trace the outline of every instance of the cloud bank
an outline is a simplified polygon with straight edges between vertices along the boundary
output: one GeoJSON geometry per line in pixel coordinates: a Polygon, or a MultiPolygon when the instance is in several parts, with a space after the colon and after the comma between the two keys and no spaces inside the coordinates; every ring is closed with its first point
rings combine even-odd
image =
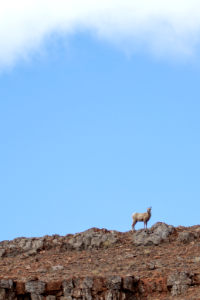
{"type": "Polygon", "coordinates": [[[192,56],[199,44],[200,38],[200,4],[199,0],[16,0],[0,0],[0,65],[11,65],[21,58],[26,59],[32,53],[39,50],[45,44],[45,40],[53,34],[57,34],[62,36],[66,39],[68,35],[89,31],[98,38],[115,44],[129,52],[137,50],[142,51],[145,49],[159,55],[192,56]]]}

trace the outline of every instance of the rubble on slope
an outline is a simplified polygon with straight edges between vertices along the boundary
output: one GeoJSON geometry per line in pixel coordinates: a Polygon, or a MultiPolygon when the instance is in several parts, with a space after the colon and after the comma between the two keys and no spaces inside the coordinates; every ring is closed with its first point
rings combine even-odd
{"type": "Polygon", "coordinates": [[[84,232],[73,235],[69,234],[62,236],[56,235],[39,238],[17,238],[12,241],[0,241],[0,300],[46,300],[71,300],[76,299],[115,300],[130,299],[134,300],[141,299],[200,299],[200,226],[186,227],[180,226],[176,228],[164,223],[157,223],[148,229],[141,229],[134,232],[130,231],[125,233],[103,229],[92,228],[84,232]]]}

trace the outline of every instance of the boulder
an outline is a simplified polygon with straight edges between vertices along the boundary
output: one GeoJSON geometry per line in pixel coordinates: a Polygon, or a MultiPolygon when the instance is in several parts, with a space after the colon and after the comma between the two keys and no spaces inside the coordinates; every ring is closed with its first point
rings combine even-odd
{"type": "Polygon", "coordinates": [[[115,290],[119,290],[121,287],[122,280],[120,276],[116,275],[111,275],[113,276],[107,276],[105,283],[107,288],[108,289],[115,290]]]}
{"type": "Polygon", "coordinates": [[[123,278],[123,289],[128,290],[132,292],[134,292],[134,278],[131,276],[127,276],[123,278]]]}
{"type": "Polygon", "coordinates": [[[117,242],[116,235],[115,233],[105,233],[101,232],[103,231],[95,232],[93,228],[92,229],[79,234],[75,234],[66,244],[66,248],[70,250],[72,249],[77,250],[99,248],[102,244],[106,243],[110,245],[111,245],[117,242]]]}
{"type": "Polygon", "coordinates": [[[171,295],[174,296],[185,293],[193,283],[194,281],[194,274],[187,271],[178,272],[178,271],[174,273],[169,275],[167,279],[167,287],[171,289],[171,295]]]}
{"type": "Polygon", "coordinates": [[[68,297],[73,295],[73,284],[72,279],[68,279],[66,280],[62,283],[63,291],[65,297],[68,297]]]}
{"type": "Polygon", "coordinates": [[[1,279],[0,282],[0,288],[12,289],[13,287],[13,282],[10,278],[9,280],[1,279]]]}
{"type": "Polygon", "coordinates": [[[45,283],[41,281],[29,281],[25,283],[25,291],[29,293],[34,293],[38,295],[44,294],[45,290],[46,283],[45,283]]]}
{"type": "Polygon", "coordinates": [[[161,241],[165,240],[174,230],[174,227],[171,225],[166,225],[168,224],[157,222],[159,223],[154,224],[150,229],[143,229],[139,230],[133,234],[133,241],[134,245],[139,246],[143,245],[144,246],[158,245],[161,241]]]}

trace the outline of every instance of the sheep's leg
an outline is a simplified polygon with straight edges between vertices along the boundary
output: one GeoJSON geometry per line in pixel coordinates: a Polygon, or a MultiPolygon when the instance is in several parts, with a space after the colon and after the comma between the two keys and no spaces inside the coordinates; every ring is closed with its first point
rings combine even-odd
{"type": "Polygon", "coordinates": [[[144,230],[145,228],[145,224],[147,229],[147,222],[144,221],[144,230]]]}
{"type": "Polygon", "coordinates": [[[132,226],[132,231],[135,231],[135,225],[137,222],[138,221],[133,221],[132,226]]]}

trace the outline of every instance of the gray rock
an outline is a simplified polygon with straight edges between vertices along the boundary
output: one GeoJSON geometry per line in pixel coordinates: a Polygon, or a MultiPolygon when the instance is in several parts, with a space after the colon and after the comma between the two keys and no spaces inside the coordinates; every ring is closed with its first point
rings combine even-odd
{"type": "MultiPolygon", "coordinates": [[[[67,297],[72,296],[73,294],[73,284],[72,279],[69,279],[67,280],[62,283],[64,296],[67,297]]],[[[63,300],[65,300],[64,298],[63,300]]]]}
{"type": "Polygon", "coordinates": [[[40,240],[42,240],[44,242],[48,236],[49,235],[46,235],[40,238],[40,240]]]}
{"type": "Polygon", "coordinates": [[[174,296],[185,293],[193,283],[194,279],[194,274],[187,271],[184,271],[180,272],[176,272],[168,276],[167,280],[167,284],[168,288],[171,288],[171,295],[174,296]]]}
{"type": "Polygon", "coordinates": [[[185,244],[191,242],[194,238],[195,237],[193,233],[191,232],[180,232],[178,236],[177,241],[182,242],[185,244]]]}
{"type": "Polygon", "coordinates": [[[83,300],[92,300],[92,298],[91,289],[82,289],[81,291],[81,295],[83,300]]]}
{"type": "Polygon", "coordinates": [[[36,295],[40,295],[44,293],[45,291],[45,289],[46,283],[45,283],[41,281],[29,281],[25,283],[25,288],[26,292],[38,294],[36,295]]]}
{"type": "Polygon", "coordinates": [[[134,282],[137,283],[140,281],[140,276],[134,276],[134,282]]]}
{"type": "Polygon", "coordinates": [[[74,288],[73,293],[73,298],[77,299],[75,298],[81,298],[81,289],[77,288],[74,288]]]}
{"type": "Polygon", "coordinates": [[[4,240],[6,241],[3,241],[3,248],[8,249],[9,249],[10,242],[8,240],[4,240]]]}
{"type": "Polygon", "coordinates": [[[21,247],[24,251],[28,251],[31,250],[32,247],[31,242],[29,239],[28,241],[26,241],[23,247],[21,247]]]}
{"type": "Polygon", "coordinates": [[[10,250],[16,249],[17,248],[16,245],[12,244],[10,244],[9,247],[10,250]]]}
{"type": "Polygon", "coordinates": [[[23,247],[25,246],[27,239],[25,238],[21,238],[19,242],[18,243],[18,247],[22,248],[23,247]]]}
{"type": "Polygon", "coordinates": [[[57,239],[61,236],[59,234],[55,234],[51,237],[54,239],[57,239]]]}
{"type": "Polygon", "coordinates": [[[43,248],[43,244],[44,244],[42,240],[34,240],[32,243],[32,245],[33,249],[40,250],[44,249],[43,248]]]}
{"type": "Polygon", "coordinates": [[[0,288],[0,300],[5,300],[6,294],[6,292],[4,288],[0,288]]]}
{"type": "Polygon", "coordinates": [[[6,250],[4,249],[0,249],[0,257],[1,257],[5,254],[6,250]]]}
{"type": "Polygon", "coordinates": [[[87,249],[91,244],[91,236],[87,235],[85,237],[84,235],[82,242],[84,246],[84,249],[87,249]]]}
{"type": "Polygon", "coordinates": [[[161,241],[165,239],[174,231],[174,227],[170,225],[170,226],[164,223],[161,223],[159,222],[155,224],[149,229],[144,229],[139,230],[133,234],[133,243],[137,246],[141,246],[141,245],[145,246],[158,245],[161,241]]]}
{"type": "Polygon", "coordinates": [[[31,249],[33,250],[30,250],[24,254],[24,257],[27,257],[37,254],[37,250],[35,249],[31,249]]]}
{"type": "Polygon", "coordinates": [[[107,289],[115,290],[119,290],[121,288],[121,284],[122,280],[120,276],[116,275],[111,275],[113,276],[109,276],[107,277],[105,282],[107,289]]]}
{"type": "Polygon", "coordinates": [[[91,289],[93,285],[93,278],[88,276],[87,276],[83,278],[80,283],[80,288],[83,289],[91,289]]]}
{"type": "Polygon", "coordinates": [[[68,249],[72,249],[81,250],[81,248],[83,244],[83,238],[80,236],[76,236],[78,237],[74,237],[67,242],[69,243],[66,243],[66,248],[68,249]]]}
{"type": "Polygon", "coordinates": [[[106,245],[111,245],[116,243],[117,242],[117,238],[114,236],[116,235],[111,233],[110,235],[109,233],[104,235],[103,234],[101,241],[102,239],[102,243],[106,245]]]}
{"type": "Polygon", "coordinates": [[[91,243],[90,248],[99,248],[100,246],[103,242],[104,241],[100,238],[102,237],[94,237],[91,239],[91,243]]]}
{"type": "Polygon", "coordinates": [[[0,288],[12,289],[13,287],[13,282],[10,278],[9,280],[1,279],[0,282],[0,288]]]}
{"type": "Polygon", "coordinates": [[[123,278],[123,289],[128,290],[134,292],[134,278],[131,276],[127,276],[123,278]]]}
{"type": "Polygon", "coordinates": [[[119,300],[120,298],[120,292],[115,290],[108,290],[110,291],[106,291],[105,296],[105,300],[119,300]]]}
{"type": "Polygon", "coordinates": [[[114,233],[109,233],[103,234],[103,232],[102,231],[98,232],[95,232],[94,228],[91,229],[86,231],[82,233],[75,234],[66,244],[66,249],[70,249],[69,250],[73,249],[80,250],[85,249],[99,248],[102,244],[106,242],[111,245],[112,244],[116,243],[117,241],[116,237],[114,233]]]}
{"type": "Polygon", "coordinates": [[[52,270],[55,271],[60,271],[64,269],[64,267],[60,265],[56,265],[58,266],[52,266],[52,270]]]}
{"type": "Polygon", "coordinates": [[[162,223],[158,222],[152,226],[151,229],[152,230],[154,231],[154,235],[155,234],[161,235],[163,239],[167,237],[168,235],[173,233],[175,229],[172,225],[167,225],[166,223],[162,223]]]}
{"type": "Polygon", "coordinates": [[[13,243],[17,243],[18,244],[21,240],[21,238],[15,238],[13,241],[13,243]]]}
{"type": "Polygon", "coordinates": [[[150,270],[154,270],[155,268],[155,263],[153,262],[151,262],[147,264],[147,268],[150,270]]]}

